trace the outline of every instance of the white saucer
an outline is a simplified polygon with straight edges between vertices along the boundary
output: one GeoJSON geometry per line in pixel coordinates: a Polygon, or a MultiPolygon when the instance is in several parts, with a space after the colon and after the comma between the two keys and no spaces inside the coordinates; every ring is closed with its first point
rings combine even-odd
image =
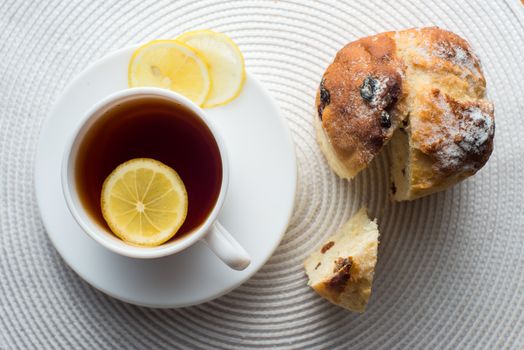
{"type": "Polygon", "coordinates": [[[119,256],[102,247],[86,235],[76,223],[67,209],[60,185],[60,163],[66,141],[81,117],[90,106],[109,94],[127,87],[127,68],[129,59],[135,47],[130,47],[109,55],[88,68],[68,86],[56,103],[41,132],[36,159],[35,177],[36,195],[44,224],[52,242],[67,264],[85,280],[96,288],[114,297],[130,303],[153,307],[174,308],[202,303],[222,295],[243,283],[262,267],[277,247],[285,231],[293,209],[296,187],[296,160],[290,132],[274,101],[254,77],[248,73],[244,89],[238,98],[226,106],[205,110],[214,119],[218,130],[224,138],[230,159],[230,187],[219,220],[251,255],[252,263],[246,270],[239,272],[228,268],[201,242],[174,256],[151,260],[141,260],[119,256]]]}

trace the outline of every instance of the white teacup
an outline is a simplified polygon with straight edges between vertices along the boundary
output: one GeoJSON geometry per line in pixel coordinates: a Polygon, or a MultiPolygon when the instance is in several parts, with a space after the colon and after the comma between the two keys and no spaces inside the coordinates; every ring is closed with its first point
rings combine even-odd
{"type": "Polygon", "coordinates": [[[134,258],[157,258],[177,253],[187,248],[202,239],[212,251],[225,263],[232,268],[238,270],[244,270],[250,263],[250,257],[242,247],[224,228],[216,219],[224,202],[228,186],[229,176],[229,166],[227,154],[224,143],[213,124],[206,116],[205,112],[185,97],[169,90],[154,88],[133,88],[117,92],[107,97],[93,106],[82,119],[79,126],[67,145],[63,156],[61,177],[63,191],[67,205],[73,217],[85,232],[98,243],[115,253],[134,258]],[[80,200],[75,178],[75,162],[77,158],[79,147],[84,137],[97,120],[109,109],[115,106],[137,98],[152,97],[159,97],[171,101],[175,104],[184,106],[205,123],[212,134],[218,146],[220,154],[222,167],[222,181],[219,194],[214,206],[203,223],[192,231],[181,238],[170,241],[156,247],[142,247],[130,245],[115,236],[107,227],[103,227],[90,217],[80,200]]]}

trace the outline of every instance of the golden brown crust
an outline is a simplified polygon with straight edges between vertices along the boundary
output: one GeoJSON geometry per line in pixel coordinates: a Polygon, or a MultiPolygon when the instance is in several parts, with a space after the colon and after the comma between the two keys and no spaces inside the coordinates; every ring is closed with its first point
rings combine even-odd
{"type": "Polygon", "coordinates": [[[445,188],[475,173],[486,163],[493,149],[494,127],[493,105],[485,99],[486,84],[478,58],[465,40],[455,34],[436,27],[431,27],[379,34],[352,42],[338,52],[333,62],[327,69],[320,84],[316,102],[319,120],[315,122],[319,143],[331,166],[339,176],[350,179],[367,166],[389,140],[397,129],[402,128],[408,133],[410,154],[404,168],[413,170],[406,173],[409,182],[408,191],[395,199],[413,199],[445,188]],[[390,121],[383,123],[383,113],[387,113],[390,121]]]}
{"type": "Polygon", "coordinates": [[[460,78],[454,81],[456,82],[463,81],[461,85],[465,83],[480,90],[474,89],[474,95],[484,95],[485,80],[481,70],[480,61],[473,51],[468,42],[456,34],[437,27],[429,27],[427,28],[417,28],[399,32],[398,31],[397,40],[406,40],[410,42],[410,51],[408,55],[404,56],[414,66],[421,69],[439,74],[445,79],[451,78],[446,74],[450,74],[460,78]]]}
{"type": "Polygon", "coordinates": [[[334,61],[327,69],[320,83],[316,101],[318,116],[322,121],[322,126],[337,154],[341,158],[354,162],[359,171],[365,167],[381,149],[386,140],[390,138],[395,125],[398,124],[398,114],[393,107],[401,99],[402,67],[395,54],[395,43],[392,37],[394,33],[390,32],[358,40],[347,45],[337,53],[334,61]]]}

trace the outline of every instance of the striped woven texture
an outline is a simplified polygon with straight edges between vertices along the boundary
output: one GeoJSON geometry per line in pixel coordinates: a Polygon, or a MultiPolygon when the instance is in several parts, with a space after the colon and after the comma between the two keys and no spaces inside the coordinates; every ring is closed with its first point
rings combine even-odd
{"type": "Polygon", "coordinates": [[[6,0],[0,1],[0,349],[225,349],[250,348],[343,349],[524,349],[524,7],[518,0],[422,1],[217,1],[134,0],[130,1],[30,1],[6,0]],[[67,83],[89,64],[121,47],[157,38],[168,38],[195,28],[212,28],[229,34],[244,52],[248,69],[257,76],[275,97],[293,133],[299,169],[298,189],[294,214],[281,244],[269,262],[248,282],[225,296],[202,305],[176,310],[156,310],[133,306],[104,295],[86,284],[63,262],[49,240],[40,219],[33,188],[33,168],[37,139],[47,114],[67,83]],[[490,97],[496,103],[496,148],[489,162],[476,176],[447,191],[409,203],[389,203],[386,193],[387,161],[382,157],[350,183],[339,180],[328,168],[316,144],[312,126],[314,95],[321,75],[338,50],[349,41],[381,31],[438,24],[467,38],[482,58],[490,97]],[[307,286],[301,263],[309,252],[363,204],[367,204],[372,214],[378,217],[382,235],[373,294],[366,314],[358,315],[339,309],[315,295],[307,286]]]}

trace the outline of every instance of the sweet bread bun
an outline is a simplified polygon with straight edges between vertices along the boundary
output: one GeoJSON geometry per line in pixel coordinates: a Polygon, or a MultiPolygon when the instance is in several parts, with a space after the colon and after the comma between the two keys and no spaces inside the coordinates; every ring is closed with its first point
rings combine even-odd
{"type": "Polygon", "coordinates": [[[493,105],[486,99],[486,84],[478,59],[467,42],[455,34],[435,27],[393,32],[387,32],[360,39],[347,45],[338,52],[333,62],[324,73],[317,93],[316,104],[318,115],[314,121],[318,142],[332,169],[342,178],[350,179],[366,167],[391,139],[388,152],[391,163],[392,191],[395,200],[411,200],[446,188],[476,173],[487,161],[492,151],[495,125],[493,105]]]}
{"type": "Polygon", "coordinates": [[[347,309],[359,312],[364,312],[370,296],[374,272],[377,260],[378,240],[379,234],[376,222],[369,219],[365,208],[361,209],[341,227],[320,247],[307,258],[304,264],[309,280],[308,284],[321,296],[333,303],[347,309]]]}

